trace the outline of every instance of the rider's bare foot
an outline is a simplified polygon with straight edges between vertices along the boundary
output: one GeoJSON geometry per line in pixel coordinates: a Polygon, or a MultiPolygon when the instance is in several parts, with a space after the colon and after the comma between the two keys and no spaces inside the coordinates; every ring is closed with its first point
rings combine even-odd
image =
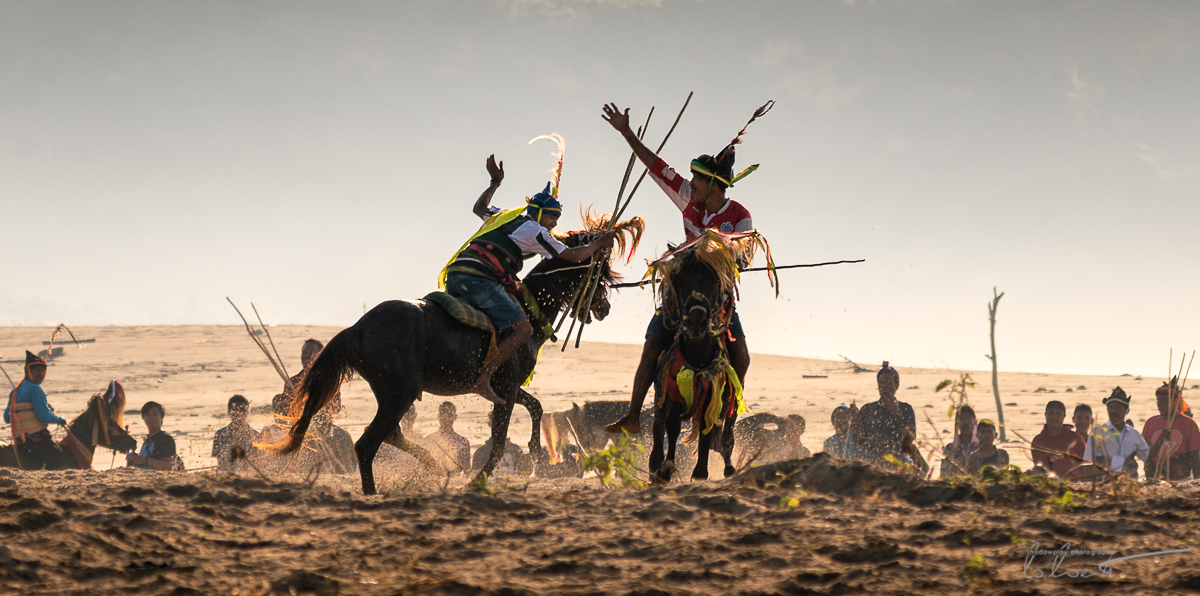
{"type": "Polygon", "coordinates": [[[504,405],[505,402],[495,393],[490,384],[490,378],[486,379],[480,379],[474,387],[469,391],[472,393],[477,394],[497,405],[504,405]]]}
{"type": "Polygon", "coordinates": [[[640,415],[628,414],[620,420],[612,424],[605,427],[605,431],[609,433],[618,434],[622,433],[635,434],[640,433],[640,415]]]}

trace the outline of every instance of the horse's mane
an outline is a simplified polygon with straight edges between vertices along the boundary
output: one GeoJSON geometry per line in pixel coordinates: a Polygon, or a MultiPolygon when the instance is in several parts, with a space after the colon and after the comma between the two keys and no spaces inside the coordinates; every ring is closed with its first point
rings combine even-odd
{"type": "MultiPolygon", "coordinates": [[[[639,245],[645,230],[645,222],[639,215],[628,220],[617,223],[612,229],[617,232],[615,239],[618,248],[609,258],[609,266],[602,268],[602,283],[607,284],[614,283],[620,279],[619,275],[612,270],[611,263],[622,254],[627,254],[626,260],[630,259],[639,245]]],[[[595,214],[590,208],[580,213],[584,229],[565,232],[554,232],[554,236],[567,246],[572,248],[584,245],[592,241],[607,229],[611,218],[611,214],[595,214]]],[[[547,259],[535,266],[534,271],[547,272],[572,266],[572,264],[553,259],[547,259]]]]}
{"type": "Polygon", "coordinates": [[[718,279],[721,295],[728,295],[735,291],[739,277],[738,263],[747,263],[752,261],[758,245],[757,239],[750,237],[732,239],[707,231],[690,244],[673,252],[669,252],[663,257],[651,264],[651,276],[658,280],[659,292],[665,296],[674,294],[674,277],[676,273],[692,262],[697,260],[710,268],[718,279]]]}
{"type": "Polygon", "coordinates": [[[73,425],[83,416],[95,408],[99,414],[99,422],[103,431],[106,435],[110,432],[108,426],[110,417],[119,427],[123,426],[123,416],[126,403],[126,398],[122,387],[117,382],[116,387],[116,394],[110,402],[106,397],[108,390],[96,393],[89,399],[83,412],[71,420],[67,426],[73,425]]]}

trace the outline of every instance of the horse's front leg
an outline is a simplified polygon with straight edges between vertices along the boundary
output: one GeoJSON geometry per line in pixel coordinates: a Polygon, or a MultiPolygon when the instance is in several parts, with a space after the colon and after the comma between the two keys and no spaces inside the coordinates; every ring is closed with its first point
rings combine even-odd
{"type": "Polygon", "coordinates": [[[668,481],[669,479],[662,477],[661,473],[664,460],[664,438],[666,426],[666,412],[664,407],[660,407],[656,405],[654,408],[654,417],[652,427],[652,447],[649,458],[648,464],[648,468],[651,474],[651,481],[655,483],[668,481]]]}
{"type": "Polygon", "coordinates": [[[476,483],[482,482],[485,478],[491,474],[504,455],[505,449],[508,441],[507,436],[511,416],[514,405],[509,401],[504,404],[495,404],[491,413],[491,432],[492,447],[488,460],[472,481],[476,483]]]}
{"type": "Polygon", "coordinates": [[[684,406],[675,402],[668,401],[665,405],[666,413],[664,423],[667,436],[667,450],[666,459],[661,469],[660,478],[665,482],[669,482],[672,478],[676,469],[675,459],[678,440],[681,433],[684,406]]]}
{"type": "Polygon", "coordinates": [[[722,439],[722,445],[721,452],[724,462],[724,477],[727,478],[731,477],[737,472],[732,462],[732,456],[735,445],[735,430],[737,419],[737,414],[736,412],[724,421],[724,433],[722,439]]]}
{"type": "Polygon", "coordinates": [[[542,447],[541,432],[541,422],[543,414],[543,409],[539,400],[519,387],[516,392],[515,402],[525,407],[529,413],[532,423],[531,437],[528,446],[531,459],[537,464],[541,465],[548,464],[548,452],[542,447]]]}
{"type": "MultiPolygon", "coordinates": [[[[715,428],[708,433],[701,433],[698,442],[696,464],[691,478],[693,481],[702,480],[707,480],[709,476],[708,471],[708,467],[709,453],[712,447],[713,441],[713,435],[716,431],[715,428]]],[[[703,429],[704,421],[702,420],[693,420],[693,424],[700,424],[703,429]]]]}

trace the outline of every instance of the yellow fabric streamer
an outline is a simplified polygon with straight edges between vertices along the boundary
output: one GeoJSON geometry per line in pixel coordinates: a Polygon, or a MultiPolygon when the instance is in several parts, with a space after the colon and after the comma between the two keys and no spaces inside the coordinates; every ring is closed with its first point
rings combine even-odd
{"type": "Polygon", "coordinates": [[[525,212],[526,207],[520,207],[515,209],[504,211],[492,216],[485,220],[480,229],[465,242],[454,254],[441,271],[438,278],[438,288],[444,290],[446,286],[447,268],[456,261],[461,253],[477,238],[515,219],[525,212]]]}
{"type": "Polygon", "coordinates": [[[693,371],[684,365],[680,370],[676,377],[677,386],[681,396],[685,400],[686,404],[685,412],[691,410],[694,401],[695,393],[694,384],[695,376],[693,371]]]}

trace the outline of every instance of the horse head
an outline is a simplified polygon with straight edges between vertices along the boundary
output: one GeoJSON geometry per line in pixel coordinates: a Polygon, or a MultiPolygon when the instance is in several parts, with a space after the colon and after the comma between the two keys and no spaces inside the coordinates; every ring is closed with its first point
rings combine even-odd
{"type": "Polygon", "coordinates": [[[718,335],[726,329],[732,314],[738,276],[738,263],[753,257],[754,244],[737,240],[731,240],[712,233],[706,233],[651,264],[651,274],[658,282],[662,312],[667,328],[676,330],[682,338],[693,342],[718,335]]]}
{"type": "Polygon", "coordinates": [[[89,400],[85,411],[69,423],[68,427],[79,440],[94,447],[99,446],[123,453],[135,450],[138,442],[123,427],[123,413],[125,406],[125,394],[119,382],[112,381],[105,392],[94,394],[89,400]]]}
{"type": "MultiPolygon", "coordinates": [[[[567,306],[573,310],[571,316],[588,323],[594,319],[603,320],[611,310],[607,287],[621,278],[612,268],[613,260],[627,254],[630,259],[640,242],[646,224],[640,216],[613,225],[616,234],[616,250],[608,249],[600,251],[584,262],[572,263],[562,259],[548,259],[538,264],[526,278],[527,282],[542,278],[530,285],[541,303],[560,305],[574,300],[580,302],[587,300],[588,296],[575,298],[577,289],[585,283],[588,272],[592,272],[592,287],[599,280],[598,288],[587,287],[591,300],[585,307],[567,306]]],[[[555,235],[565,245],[571,248],[588,244],[608,230],[610,215],[595,215],[590,210],[581,214],[583,229],[555,235]]]]}

